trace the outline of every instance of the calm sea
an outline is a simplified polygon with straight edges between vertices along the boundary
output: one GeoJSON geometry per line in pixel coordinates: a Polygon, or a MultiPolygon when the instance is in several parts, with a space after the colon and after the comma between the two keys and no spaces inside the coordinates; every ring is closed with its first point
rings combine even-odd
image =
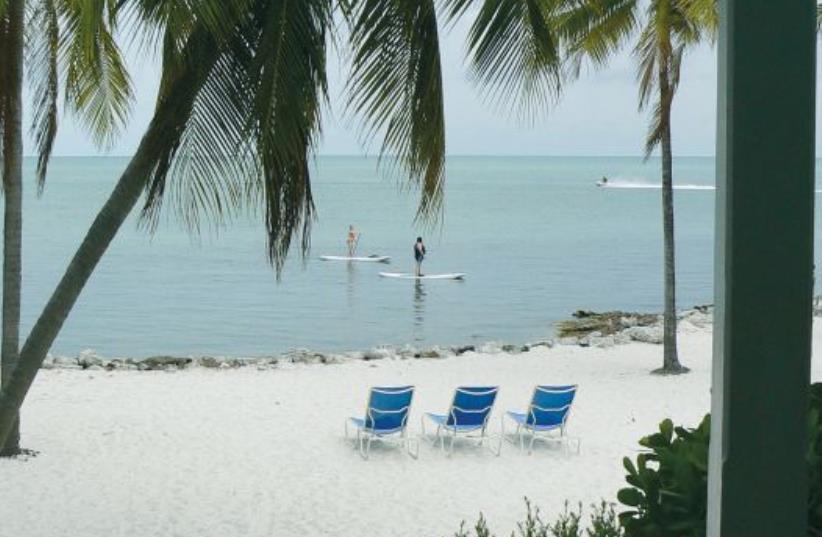
{"type": "MultiPolygon", "coordinates": [[[[324,157],[317,159],[314,183],[318,219],[313,229],[311,252],[304,264],[295,250],[279,283],[266,260],[263,227],[249,217],[193,239],[170,213],[153,236],[138,227],[136,217],[126,224],[95,273],[52,350],[68,356],[90,347],[107,356],[143,356],[161,353],[184,354],[265,355],[300,347],[330,351],[362,349],[381,344],[458,344],[496,340],[522,342],[552,336],[552,324],[578,309],[659,311],[662,298],[661,215],[658,162],[631,158],[532,158],[456,157],[448,158],[445,213],[440,226],[432,230],[414,224],[417,195],[378,173],[374,158],[324,157]],[[379,270],[412,270],[412,243],[418,234],[424,237],[428,246],[427,272],[467,272],[467,280],[416,282],[379,278],[379,270]],[[392,265],[323,262],[320,254],[342,254],[349,223],[361,229],[360,253],[392,255],[392,265]],[[597,188],[593,183],[606,174],[612,188],[597,188]]],[[[95,214],[128,161],[124,158],[55,158],[43,197],[36,198],[32,182],[33,160],[27,162],[24,238],[23,330],[25,334],[48,297],[95,214]]],[[[675,162],[677,259],[679,304],[682,308],[712,301],[712,272],[715,170],[713,158],[678,158],[675,162]]]]}

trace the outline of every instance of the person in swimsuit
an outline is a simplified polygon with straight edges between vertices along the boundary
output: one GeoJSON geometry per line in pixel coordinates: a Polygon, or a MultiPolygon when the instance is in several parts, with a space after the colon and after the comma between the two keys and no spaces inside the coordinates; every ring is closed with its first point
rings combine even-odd
{"type": "Polygon", "coordinates": [[[348,251],[349,257],[354,257],[359,237],[359,233],[358,233],[353,225],[350,225],[348,233],[347,240],[348,251]]]}
{"type": "Polygon", "coordinates": [[[415,268],[415,276],[419,277],[422,276],[421,269],[421,265],[424,259],[426,252],[425,246],[421,237],[417,237],[416,243],[414,245],[414,255],[416,263],[415,268]]]}

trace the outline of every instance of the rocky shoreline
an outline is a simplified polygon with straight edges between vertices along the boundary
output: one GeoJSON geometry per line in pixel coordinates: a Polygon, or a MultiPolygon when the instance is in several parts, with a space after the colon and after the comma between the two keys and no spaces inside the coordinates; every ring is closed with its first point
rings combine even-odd
{"type": "MultiPolygon", "coordinates": [[[[598,313],[580,310],[573,314],[573,318],[556,324],[557,337],[525,344],[490,342],[476,345],[442,346],[420,349],[412,347],[378,346],[367,350],[338,353],[327,353],[303,349],[295,349],[279,355],[254,357],[204,356],[179,356],[161,355],[142,358],[107,358],[90,349],[84,350],[78,356],[70,357],[49,354],[43,364],[42,369],[105,371],[174,371],[198,368],[222,370],[251,367],[261,370],[273,369],[294,364],[334,364],[360,360],[367,361],[390,359],[442,359],[467,353],[488,354],[504,353],[514,355],[540,347],[552,348],[556,345],[604,348],[636,342],[650,344],[662,344],[662,315],[616,311],[598,313]]],[[[706,331],[711,329],[713,320],[713,306],[706,305],[683,311],[678,314],[678,328],[680,332],[706,331]]],[[[822,314],[822,299],[816,299],[814,306],[815,315],[822,314]]]]}
{"type": "Polygon", "coordinates": [[[291,364],[335,364],[353,361],[373,361],[387,359],[442,359],[471,352],[482,354],[495,354],[499,353],[516,354],[538,347],[553,347],[555,343],[552,339],[522,345],[506,344],[491,342],[478,345],[448,346],[437,346],[426,349],[418,349],[411,347],[378,346],[364,351],[355,351],[340,353],[326,353],[304,349],[295,349],[279,355],[255,357],[193,356],[186,357],[161,355],[144,358],[109,358],[101,356],[91,349],[84,350],[76,357],[57,356],[49,354],[42,365],[43,369],[106,371],[174,371],[200,367],[210,369],[233,369],[245,367],[255,367],[260,370],[272,369],[291,364]]]}

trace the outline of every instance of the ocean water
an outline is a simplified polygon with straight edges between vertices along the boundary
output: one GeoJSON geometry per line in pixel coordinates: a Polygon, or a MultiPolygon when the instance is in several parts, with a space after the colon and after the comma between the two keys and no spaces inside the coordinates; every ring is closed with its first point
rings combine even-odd
{"type": "MultiPolygon", "coordinates": [[[[313,230],[311,250],[304,262],[294,250],[279,282],[266,260],[264,230],[255,218],[241,218],[225,227],[193,238],[169,211],[153,236],[140,227],[135,216],[128,221],[91,279],[54,346],[54,353],[71,355],[90,347],[107,356],[144,356],[162,353],[181,354],[268,355],[299,347],[330,351],[362,349],[381,344],[426,346],[494,341],[524,342],[552,336],[552,324],[579,309],[660,311],[662,302],[661,214],[658,161],[638,158],[565,158],[449,157],[444,218],[434,230],[414,223],[417,194],[378,172],[376,159],[356,157],[319,157],[316,162],[314,190],[318,214],[313,230]],[[427,272],[467,272],[466,281],[410,281],[379,278],[379,270],[409,271],[413,268],[412,245],[417,234],[424,236],[429,254],[423,269],[427,272]],[[392,255],[391,265],[327,262],[317,259],[320,254],[343,254],[348,224],[362,231],[359,253],[392,255]],[[606,174],[610,188],[597,188],[594,182],[606,174]]],[[[55,158],[43,197],[35,196],[32,180],[34,160],[27,160],[24,229],[23,335],[27,333],[93,218],[127,163],[127,158],[55,158]]],[[[675,158],[676,234],[679,306],[685,307],[712,302],[712,284],[715,164],[713,158],[675,158]]]]}

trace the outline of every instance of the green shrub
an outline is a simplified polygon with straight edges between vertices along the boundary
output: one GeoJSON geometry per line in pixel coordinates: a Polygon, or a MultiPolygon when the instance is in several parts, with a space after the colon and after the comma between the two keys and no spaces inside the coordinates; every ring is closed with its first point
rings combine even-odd
{"type": "MultiPolygon", "coordinates": [[[[517,523],[517,527],[510,537],[583,537],[581,524],[582,516],[582,505],[579,503],[577,510],[571,509],[566,500],[563,512],[559,514],[552,524],[542,520],[539,508],[532,505],[526,497],[526,512],[525,519],[517,523]]],[[[590,525],[585,531],[586,537],[622,537],[623,534],[619,526],[613,505],[602,501],[600,505],[591,505],[590,525]]],[[[473,529],[473,533],[465,527],[464,521],[453,537],[494,537],[489,531],[485,517],[481,514],[473,529]]]]}
{"type": "Polygon", "coordinates": [[[704,535],[707,507],[707,473],[710,418],[706,416],[698,428],[692,430],[674,426],[669,419],[661,423],[658,432],[644,438],[639,443],[650,451],[639,454],[635,463],[627,456],[622,462],[627,472],[626,479],[631,487],[620,489],[616,498],[629,509],[619,514],[619,518],[627,537],[698,537],[704,535]]]}
{"type": "MultiPolygon", "coordinates": [[[[639,443],[648,450],[638,455],[635,462],[626,457],[623,461],[627,473],[626,480],[630,486],[619,491],[616,498],[628,508],[618,516],[627,537],[700,537],[705,535],[707,512],[708,448],[710,436],[710,417],[708,414],[696,429],[675,428],[670,420],[662,421],[658,432],[642,439],[639,443]]],[[[809,442],[807,454],[809,481],[808,516],[808,537],[822,537],[822,383],[811,384],[808,430],[809,442]]]]}
{"type": "MultiPolygon", "coordinates": [[[[551,537],[582,537],[580,525],[581,515],[581,503],[578,507],[577,511],[570,510],[567,500],[564,505],[564,509],[555,522],[551,525],[549,529],[551,537]]],[[[530,537],[530,535],[526,535],[525,537],[530,537]]]]}
{"type": "Polygon", "coordinates": [[[603,500],[599,505],[591,505],[592,511],[590,518],[590,526],[586,530],[586,537],[622,537],[623,533],[617,518],[616,512],[613,504],[608,503],[603,500]]]}

